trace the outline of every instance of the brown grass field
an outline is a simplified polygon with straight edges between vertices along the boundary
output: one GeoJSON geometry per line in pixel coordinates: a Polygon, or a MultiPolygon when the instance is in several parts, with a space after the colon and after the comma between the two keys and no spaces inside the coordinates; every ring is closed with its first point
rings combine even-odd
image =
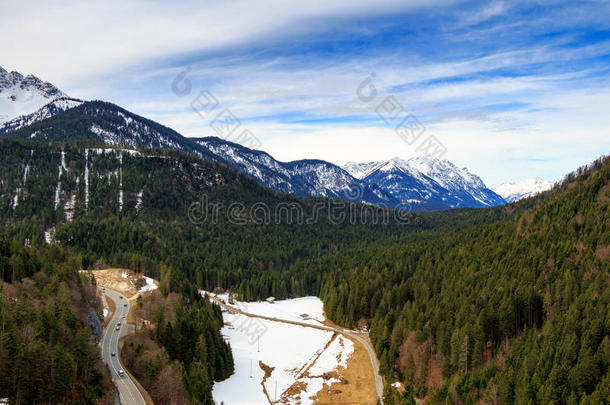
{"type": "Polygon", "coordinates": [[[354,344],[354,353],[348,360],[346,369],[340,368],[337,372],[340,382],[325,386],[323,390],[318,393],[314,402],[321,405],[342,404],[375,405],[377,401],[375,381],[368,353],[365,348],[360,342],[352,340],[354,344]]]}

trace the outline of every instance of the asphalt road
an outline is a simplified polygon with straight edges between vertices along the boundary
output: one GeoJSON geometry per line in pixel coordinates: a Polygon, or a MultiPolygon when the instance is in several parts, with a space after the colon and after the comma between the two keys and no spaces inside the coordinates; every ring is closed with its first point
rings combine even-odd
{"type": "Polygon", "coordinates": [[[120,294],[110,289],[105,289],[104,295],[115,303],[116,310],[111,320],[104,331],[101,344],[102,348],[102,358],[111,371],[112,379],[119,391],[121,402],[124,405],[146,405],[144,398],[132,380],[126,372],[122,377],[118,374],[118,370],[125,370],[119,358],[118,342],[120,337],[127,335],[129,333],[126,318],[130,308],[128,300],[120,294]],[[121,322],[120,330],[116,331],[117,323],[121,322]],[[113,351],[116,355],[114,356],[110,355],[113,351]]]}
{"type": "Polygon", "coordinates": [[[306,327],[322,330],[336,332],[352,338],[362,343],[366,349],[369,355],[373,369],[375,380],[377,396],[381,404],[383,404],[383,380],[379,373],[379,364],[373,347],[368,337],[367,333],[358,332],[340,327],[333,327],[313,324],[259,315],[244,312],[234,307],[226,305],[223,301],[215,297],[210,296],[217,304],[231,313],[244,315],[249,317],[258,318],[271,321],[281,322],[306,327]]]}

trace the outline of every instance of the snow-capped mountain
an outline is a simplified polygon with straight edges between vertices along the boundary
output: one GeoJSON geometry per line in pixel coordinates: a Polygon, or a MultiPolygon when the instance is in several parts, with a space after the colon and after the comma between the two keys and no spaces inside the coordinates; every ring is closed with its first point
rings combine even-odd
{"type": "Polygon", "coordinates": [[[0,134],[11,131],[14,131],[51,117],[59,113],[83,104],[82,100],[75,99],[64,97],[53,100],[38,110],[30,114],[20,116],[4,123],[0,124],[0,134]]]}
{"type": "Polygon", "coordinates": [[[217,156],[218,160],[224,162],[249,175],[268,187],[283,192],[300,196],[306,196],[327,197],[347,201],[392,207],[397,205],[399,201],[376,186],[356,179],[343,169],[331,163],[319,160],[302,160],[290,162],[279,162],[267,153],[249,148],[214,137],[192,139],[200,146],[217,156]]]}
{"type": "Polygon", "coordinates": [[[8,72],[0,66],[0,124],[20,116],[30,114],[57,98],[67,97],[67,95],[49,82],[44,82],[35,76],[31,75],[24,76],[18,72],[8,72]]]}
{"type": "Polygon", "coordinates": [[[110,103],[99,101],[77,102],[66,103],[74,107],[64,110],[45,107],[31,116],[10,122],[5,131],[0,130],[0,134],[17,138],[44,141],[91,140],[108,145],[129,148],[163,148],[176,150],[226,164],[237,169],[259,181],[263,185],[278,191],[299,196],[329,197],[334,199],[392,207],[398,204],[395,198],[371,184],[355,179],[340,167],[324,161],[301,161],[285,163],[277,161],[264,152],[254,150],[217,138],[186,138],[169,128],[130,112],[110,103]]]}
{"type": "Polygon", "coordinates": [[[170,128],[132,113],[116,105],[101,101],[88,101],[60,98],[35,112],[12,121],[0,128],[0,134],[11,137],[49,142],[57,141],[86,140],[114,146],[134,149],[143,148],[162,148],[176,150],[226,164],[246,174],[271,189],[299,196],[327,197],[332,199],[390,207],[408,208],[419,211],[444,209],[456,207],[483,207],[505,203],[503,199],[488,189],[478,177],[463,169],[459,169],[449,162],[421,158],[405,161],[398,159],[350,166],[345,169],[331,163],[319,160],[303,160],[291,162],[280,162],[267,153],[249,148],[217,138],[186,138],[170,128]]]}
{"type": "Polygon", "coordinates": [[[413,204],[429,203],[434,204],[433,208],[485,207],[505,204],[504,199],[488,188],[479,177],[471,173],[465,168],[460,169],[449,161],[422,157],[417,157],[407,160],[396,158],[380,162],[356,163],[350,162],[343,167],[355,177],[372,184],[377,185],[401,201],[413,204]]]}
{"type": "Polygon", "coordinates": [[[108,145],[129,148],[161,148],[172,149],[195,154],[202,157],[214,160],[214,156],[201,150],[194,143],[173,130],[155,122],[139,116],[113,104],[101,101],[83,101],[71,99],[60,99],[50,104],[35,113],[7,123],[16,127],[8,128],[4,132],[0,126],[0,134],[18,138],[45,141],[91,140],[108,145]],[[29,120],[33,123],[23,127],[18,124],[29,120]],[[36,118],[50,116],[41,120],[36,118]]]}
{"type": "Polygon", "coordinates": [[[503,197],[508,202],[512,202],[520,200],[520,199],[530,197],[547,190],[551,189],[553,184],[552,182],[539,177],[535,177],[518,183],[506,182],[494,189],[495,192],[503,197]]]}

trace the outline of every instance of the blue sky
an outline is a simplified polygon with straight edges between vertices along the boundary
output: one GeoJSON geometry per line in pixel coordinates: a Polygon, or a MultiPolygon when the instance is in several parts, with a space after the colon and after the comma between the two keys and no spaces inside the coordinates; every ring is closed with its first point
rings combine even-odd
{"type": "Polygon", "coordinates": [[[413,156],[413,146],[407,145],[375,113],[376,106],[387,96],[394,96],[404,107],[404,114],[413,114],[425,125],[426,133],[434,135],[447,147],[447,159],[478,174],[491,186],[537,176],[559,180],[564,174],[610,151],[610,3],[606,1],[575,2],[561,1],[439,1],[351,0],[294,2],[267,0],[217,2],[189,1],[175,3],[134,1],[127,4],[116,1],[94,4],[5,3],[0,21],[1,66],[50,80],[70,95],[87,99],[104,99],[172,127],[187,136],[215,135],[207,120],[193,112],[189,104],[203,89],[212,93],[222,108],[229,108],[262,142],[261,148],[281,160],[319,158],[338,163],[413,156]],[[366,104],[357,97],[357,87],[372,74],[377,97],[366,104]],[[184,70],[192,88],[187,96],[173,93],[172,82],[184,70]]]}

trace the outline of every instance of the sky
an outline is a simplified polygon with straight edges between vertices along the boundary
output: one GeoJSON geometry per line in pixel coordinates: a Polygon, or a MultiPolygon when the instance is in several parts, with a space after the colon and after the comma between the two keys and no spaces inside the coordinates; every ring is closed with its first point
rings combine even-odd
{"type": "Polygon", "coordinates": [[[407,158],[417,154],[418,141],[407,145],[394,129],[403,118],[413,117],[422,124],[423,139],[433,135],[447,150],[443,157],[479,175],[490,187],[538,176],[554,180],[610,151],[610,1],[563,1],[335,0],[286,1],[268,0],[187,1],[171,2],[134,0],[97,2],[31,1],[25,2],[0,0],[0,63],[2,67],[48,80],[74,98],[107,100],[172,128],[186,136],[215,136],[211,117],[193,111],[192,104],[204,94],[213,96],[218,111],[227,109],[262,142],[260,148],[281,161],[309,158],[323,159],[336,163],[378,161],[395,157],[407,158]],[[388,99],[400,106],[388,124],[376,111],[387,111],[388,99]]]}

